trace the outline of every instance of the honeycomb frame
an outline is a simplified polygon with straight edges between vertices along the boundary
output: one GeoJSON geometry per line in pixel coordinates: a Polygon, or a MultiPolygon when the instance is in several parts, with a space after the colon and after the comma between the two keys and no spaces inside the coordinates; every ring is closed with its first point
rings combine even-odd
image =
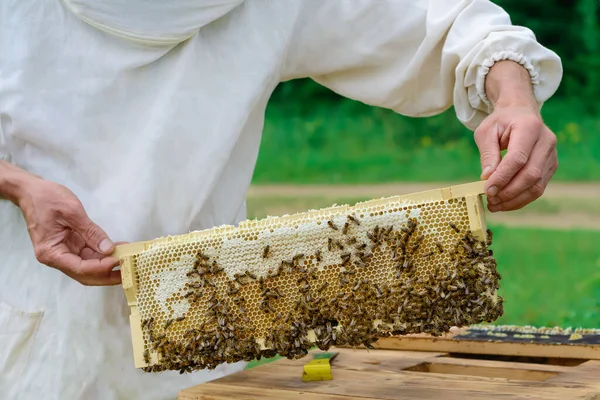
{"type": "Polygon", "coordinates": [[[118,246],[114,254],[121,260],[122,285],[130,308],[130,323],[135,367],[150,372],[174,369],[184,373],[196,369],[213,368],[222,363],[281,355],[291,358],[303,357],[314,344],[324,350],[334,345],[368,346],[384,336],[417,333],[443,334],[452,327],[492,321],[502,315],[502,298],[497,295],[499,275],[490,249],[491,233],[486,226],[482,197],[485,180],[399,196],[389,197],[277,217],[243,221],[236,226],[225,225],[186,234],[118,246]]]}

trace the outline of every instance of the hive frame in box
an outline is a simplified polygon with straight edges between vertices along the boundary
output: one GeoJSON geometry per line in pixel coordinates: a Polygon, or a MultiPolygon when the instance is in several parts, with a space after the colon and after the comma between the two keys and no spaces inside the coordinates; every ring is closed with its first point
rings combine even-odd
{"type": "MultiPolygon", "coordinates": [[[[137,271],[135,256],[151,248],[152,246],[170,241],[174,237],[170,236],[148,241],[132,243],[118,246],[114,254],[121,262],[122,285],[130,311],[130,324],[133,349],[134,363],[136,368],[141,368],[158,363],[158,357],[156,353],[151,353],[149,365],[144,358],[144,339],[141,324],[142,323],[138,307],[138,289],[136,277],[137,271]]],[[[392,199],[416,204],[464,198],[466,203],[470,231],[477,240],[485,241],[487,228],[485,220],[485,211],[482,198],[485,181],[479,181],[470,183],[457,185],[415,193],[372,200],[360,204],[374,206],[388,202],[392,199]]],[[[195,237],[200,237],[211,232],[219,232],[237,228],[230,226],[221,226],[206,230],[193,232],[178,236],[195,237]]],[[[314,210],[308,212],[283,216],[279,218],[293,221],[301,216],[316,214],[320,210],[314,210]]],[[[353,206],[332,206],[338,211],[351,210],[353,206]]],[[[257,341],[264,350],[264,339],[258,337],[257,341]]],[[[314,332],[310,331],[308,336],[313,342],[315,338],[314,332]]],[[[243,221],[240,226],[248,221],[243,221]]]]}

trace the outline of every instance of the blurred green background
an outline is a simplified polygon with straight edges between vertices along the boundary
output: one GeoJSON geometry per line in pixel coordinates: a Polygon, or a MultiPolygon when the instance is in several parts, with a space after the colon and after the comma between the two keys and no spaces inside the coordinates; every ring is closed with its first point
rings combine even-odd
{"type": "MultiPolygon", "coordinates": [[[[596,0],[497,0],[511,15],[513,23],[526,26],[533,30],[539,41],[559,54],[563,60],[564,76],[559,92],[542,108],[545,122],[557,136],[560,166],[546,194],[536,202],[519,211],[487,215],[490,226],[495,232],[493,248],[502,274],[501,294],[505,299],[505,315],[495,323],[572,327],[600,327],[600,100],[600,2],[596,0]]],[[[341,97],[309,80],[298,80],[280,84],[269,103],[259,157],[248,199],[248,217],[263,217],[327,206],[334,203],[345,204],[380,196],[408,193],[457,183],[478,180],[480,172],[479,155],[471,133],[458,122],[453,109],[432,118],[412,119],[341,97]]]]}

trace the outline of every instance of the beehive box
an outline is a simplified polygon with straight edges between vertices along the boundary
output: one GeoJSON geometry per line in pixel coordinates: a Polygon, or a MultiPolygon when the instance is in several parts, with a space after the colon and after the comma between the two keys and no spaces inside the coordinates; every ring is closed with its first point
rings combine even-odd
{"type": "Polygon", "coordinates": [[[131,312],[130,319],[135,366],[146,371],[212,369],[222,363],[279,355],[290,358],[304,357],[313,345],[325,350],[333,345],[370,346],[382,336],[416,333],[439,335],[453,327],[493,321],[502,315],[502,298],[497,295],[499,276],[491,249],[491,233],[486,227],[482,197],[484,182],[476,182],[402,196],[392,197],[259,220],[247,220],[236,226],[227,226],[119,246],[116,253],[121,260],[123,286],[131,312]]]}
{"type": "Polygon", "coordinates": [[[377,350],[334,348],[336,356],[330,364],[329,372],[332,380],[318,381],[302,381],[303,373],[311,357],[321,355],[318,350],[311,351],[307,359],[297,360],[282,359],[181,390],[177,398],[181,400],[197,400],[254,399],[269,400],[292,399],[366,400],[431,399],[458,400],[471,399],[534,400],[591,400],[600,398],[600,331],[596,329],[565,329],[519,326],[472,326],[467,328],[453,329],[451,333],[434,338],[419,334],[383,338],[374,344],[377,350]]]}

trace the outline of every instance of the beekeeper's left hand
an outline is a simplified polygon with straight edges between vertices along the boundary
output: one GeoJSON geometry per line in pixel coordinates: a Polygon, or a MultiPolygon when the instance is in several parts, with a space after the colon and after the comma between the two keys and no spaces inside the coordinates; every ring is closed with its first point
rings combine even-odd
{"type": "Polygon", "coordinates": [[[488,200],[488,209],[493,212],[517,210],[539,198],[544,192],[550,180],[558,168],[558,163],[555,134],[544,124],[533,95],[528,72],[516,63],[508,61],[496,64],[490,71],[486,83],[487,94],[494,107],[494,111],[481,123],[474,133],[476,143],[480,151],[482,172],[481,179],[487,179],[485,188],[488,200]],[[501,157],[501,150],[507,150],[505,157],[501,157]]]}

